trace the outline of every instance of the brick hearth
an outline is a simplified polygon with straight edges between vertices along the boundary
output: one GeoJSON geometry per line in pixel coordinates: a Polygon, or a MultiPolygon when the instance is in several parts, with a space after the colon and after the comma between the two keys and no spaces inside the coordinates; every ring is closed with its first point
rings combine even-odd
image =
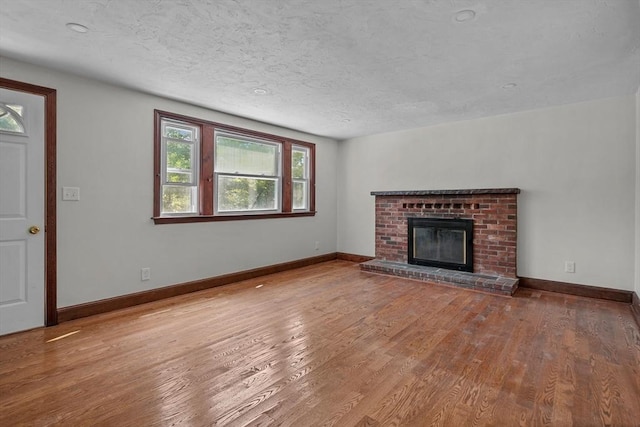
{"type": "Polygon", "coordinates": [[[439,283],[445,283],[504,294],[513,294],[517,287],[517,263],[516,252],[517,230],[517,195],[521,191],[516,188],[499,189],[396,191],[371,192],[375,196],[376,240],[376,260],[361,265],[363,270],[399,275],[439,283]],[[462,273],[455,271],[417,266],[407,264],[408,253],[407,248],[408,217],[473,219],[474,223],[473,243],[474,247],[473,273],[462,273]]]}

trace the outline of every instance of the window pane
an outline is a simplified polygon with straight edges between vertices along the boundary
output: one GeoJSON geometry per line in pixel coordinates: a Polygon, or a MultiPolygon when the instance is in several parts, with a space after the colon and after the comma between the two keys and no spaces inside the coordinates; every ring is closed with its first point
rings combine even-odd
{"type": "Polygon", "coordinates": [[[22,105],[12,104],[7,104],[6,106],[10,108],[14,111],[20,116],[22,117],[23,115],[24,108],[22,105]]]}
{"type": "Polygon", "coordinates": [[[185,186],[163,186],[162,203],[162,213],[192,213],[196,211],[195,206],[195,187],[185,186]]]}
{"type": "Polygon", "coordinates": [[[184,172],[173,172],[169,171],[167,174],[167,182],[182,183],[191,183],[192,181],[192,173],[184,172]]]}
{"type": "Polygon", "coordinates": [[[193,154],[192,152],[193,144],[187,143],[171,142],[167,142],[167,164],[167,169],[177,169],[186,171],[190,171],[192,168],[192,162],[193,154]]]}
{"type": "Polygon", "coordinates": [[[176,126],[166,125],[164,129],[164,136],[170,138],[174,139],[178,139],[186,141],[194,141],[194,128],[183,128],[176,126]]]}
{"type": "Polygon", "coordinates": [[[308,209],[307,200],[307,188],[306,181],[293,181],[293,199],[292,201],[293,205],[293,209],[308,209]]]}
{"type": "Polygon", "coordinates": [[[240,211],[267,210],[276,210],[278,205],[277,194],[277,179],[263,179],[246,177],[224,176],[219,176],[218,181],[218,186],[217,209],[219,212],[240,211]]]}
{"type": "Polygon", "coordinates": [[[253,175],[259,175],[278,176],[278,145],[258,142],[247,138],[243,138],[228,134],[216,133],[215,170],[220,173],[235,173],[253,175]]]}
{"type": "Polygon", "coordinates": [[[307,178],[307,157],[308,150],[297,147],[293,147],[292,152],[292,177],[295,179],[303,179],[307,178]]]}
{"type": "Polygon", "coordinates": [[[23,107],[19,106],[0,104],[0,130],[5,131],[19,133],[25,133],[24,125],[22,125],[20,117],[22,113],[23,107]]]}

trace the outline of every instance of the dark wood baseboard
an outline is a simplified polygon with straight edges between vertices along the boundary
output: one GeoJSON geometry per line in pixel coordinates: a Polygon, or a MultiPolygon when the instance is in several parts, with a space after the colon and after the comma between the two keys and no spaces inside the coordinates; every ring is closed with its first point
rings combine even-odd
{"type": "Polygon", "coordinates": [[[549,280],[520,277],[520,281],[519,286],[527,288],[562,293],[579,296],[602,299],[627,303],[631,304],[633,292],[624,290],[619,290],[607,288],[553,281],[549,280]]]}
{"type": "MultiPolygon", "coordinates": [[[[194,292],[284,271],[291,270],[337,259],[352,262],[361,263],[374,259],[374,257],[337,252],[239,272],[140,292],[61,308],[57,310],[58,321],[63,322],[90,316],[194,292]]],[[[631,309],[635,319],[640,327],[640,299],[635,292],[531,278],[521,277],[519,286],[528,288],[621,302],[631,304],[631,309]]]]}
{"type": "Polygon", "coordinates": [[[359,263],[366,262],[374,259],[374,257],[360,255],[340,252],[337,252],[336,256],[338,260],[342,260],[349,261],[359,263]]]}
{"type": "Polygon", "coordinates": [[[170,286],[81,304],[57,309],[58,322],[63,322],[138,305],[189,293],[263,276],[333,260],[337,258],[337,253],[330,253],[324,255],[243,271],[170,286]]]}
{"type": "Polygon", "coordinates": [[[640,327],[640,298],[637,293],[633,292],[632,291],[632,295],[631,310],[633,315],[639,327],[640,327]]]}

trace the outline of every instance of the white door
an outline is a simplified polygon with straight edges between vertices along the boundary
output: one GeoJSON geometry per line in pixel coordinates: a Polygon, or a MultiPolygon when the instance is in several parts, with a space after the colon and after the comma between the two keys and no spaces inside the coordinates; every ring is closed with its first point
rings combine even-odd
{"type": "Polygon", "coordinates": [[[44,165],[44,97],[5,89],[0,89],[0,335],[42,326],[45,322],[44,281],[44,165]]]}

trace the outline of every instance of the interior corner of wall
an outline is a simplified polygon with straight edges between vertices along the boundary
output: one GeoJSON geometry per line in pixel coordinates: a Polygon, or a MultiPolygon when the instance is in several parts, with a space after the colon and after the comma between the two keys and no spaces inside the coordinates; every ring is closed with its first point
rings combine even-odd
{"type": "Polygon", "coordinates": [[[635,195],[636,199],[635,238],[636,265],[635,266],[635,292],[640,296],[640,87],[639,85],[636,95],[636,176],[636,187],[635,195]]]}

